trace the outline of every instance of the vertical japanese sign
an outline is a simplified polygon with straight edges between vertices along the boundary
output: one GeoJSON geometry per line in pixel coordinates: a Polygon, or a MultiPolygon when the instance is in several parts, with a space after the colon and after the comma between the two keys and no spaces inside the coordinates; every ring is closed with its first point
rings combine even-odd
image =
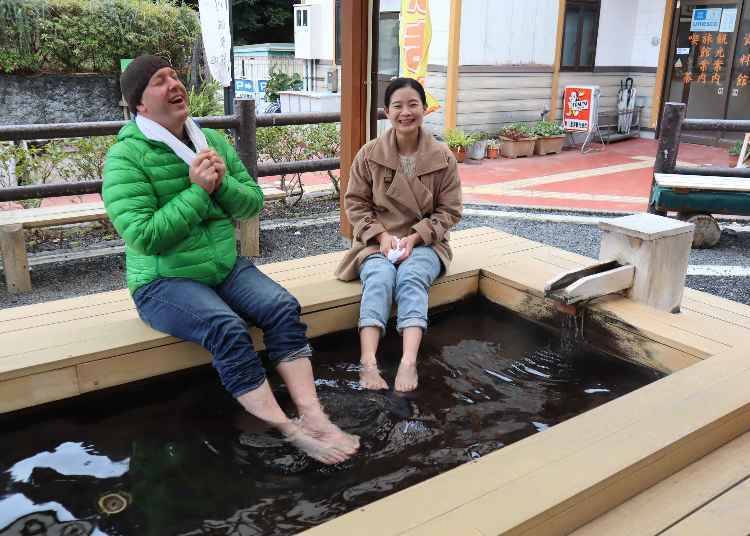
{"type": "Polygon", "coordinates": [[[230,50],[231,46],[231,39],[229,25],[229,0],[199,0],[199,11],[203,41],[206,53],[207,61],[211,75],[224,87],[230,86],[231,82],[230,50]]]}
{"type": "MultiPolygon", "coordinates": [[[[401,72],[404,77],[413,78],[425,85],[429,55],[429,48],[431,40],[431,21],[429,9],[429,0],[401,0],[400,24],[401,72]]],[[[427,113],[435,111],[441,107],[434,97],[427,91],[427,113]]]]}
{"type": "Polygon", "coordinates": [[[592,119],[596,117],[598,101],[598,86],[566,86],[564,90],[563,123],[564,128],[568,131],[575,132],[589,132],[594,126],[592,119]]]}

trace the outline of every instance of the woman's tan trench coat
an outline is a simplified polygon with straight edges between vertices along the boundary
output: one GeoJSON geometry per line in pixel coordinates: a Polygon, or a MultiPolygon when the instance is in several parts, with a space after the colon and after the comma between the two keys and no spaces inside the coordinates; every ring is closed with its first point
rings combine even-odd
{"type": "Polygon", "coordinates": [[[337,278],[347,281],[357,279],[362,262],[369,256],[380,251],[376,237],[385,230],[401,239],[417,231],[425,245],[432,246],[446,270],[452,258],[448,230],[460,220],[463,207],[456,160],[447,146],[435,140],[431,134],[422,128],[416,156],[416,176],[409,179],[401,171],[394,129],[390,129],[381,136],[365,145],[358,153],[352,165],[345,201],[346,213],[353,227],[353,243],[335,272],[337,278]]]}

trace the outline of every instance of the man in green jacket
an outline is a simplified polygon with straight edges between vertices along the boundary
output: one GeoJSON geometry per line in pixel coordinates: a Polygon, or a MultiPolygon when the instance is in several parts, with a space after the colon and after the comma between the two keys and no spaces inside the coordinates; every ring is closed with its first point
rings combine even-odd
{"type": "Polygon", "coordinates": [[[317,397],[310,359],[311,349],[306,338],[306,326],[300,320],[300,305],[291,294],[257,269],[251,260],[237,255],[233,220],[257,216],[263,205],[262,191],[247,171],[230,144],[217,131],[199,128],[188,115],[188,94],[172,68],[163,58],[147,55],[136,58],[121,75],[121,89],[135,120],[127,123],[118,134],[117,143],[109,150],[104,171],[103,198],[109,217],[126,244],[127,281],[140,317],[155,329],[200,344],[210,352],[223,385],[248,412],[280,430],[291,443],[315,459],[330,465],[348,459],[360,447],[358,437],[343,432],[326,417],[317,397]],[[302,419],[290,420],[276,402],[248,332],[248,322],[262,329],[269,359],[286,384],[302,419]]]}

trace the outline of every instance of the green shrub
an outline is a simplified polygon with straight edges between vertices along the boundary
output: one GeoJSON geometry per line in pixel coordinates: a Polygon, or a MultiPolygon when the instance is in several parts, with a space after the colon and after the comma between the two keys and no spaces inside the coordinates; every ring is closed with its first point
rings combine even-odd
{"type": "Polygon", "coordinates": [[[40,71],[66,73],[90,72],[99,73],[118,73],[120,68],[120,59],[132,58],[145,53],[157,54],[167,58],[179,71],[183,71],[190,58],[192,45],[200,30],[197,13],[188,7],[168,0],[148,1],[136,0],[1,0],[0,5],[0,73],[28,73],[40,71]]]}
{"type": "MultiPolygon", "coordinates": [[[[317,124],[313,125],[302,125],[258,128],[256,138],[259,161],[268,160],[275,162],[288,162],[324,158],[334,158],[340,155],[341,143],[340,130],[337,124],[317,124]]],[[[339,176],[329,170],[328,174],[335,191],[339,193],[339,176]]],[[[281,176],[281,183],[282,189],[287,189],[288,180],[286,176],[281,176]]],[[[302,189],[301,174],[294,174],[292,181],[298,180],[302,189]]]]}
{"type": "Polygon", "coordinates": [[[291,90],[296,91],[301,90],[303,86],[303,81],[299,73],[294,73],[290,75],[280,70],[273,66],[270,72],[269,79],[266,86],[265,93],[267,101],[277,103],[279,102],[279,92],[291,90]]]}
{"type": "Polygon", "coordinates": [[[564,135],[565,131],[563,127],[559,123],[551,121],[545,121],[543,120],[536,123],[532,131],[533,134],[540,137],[549,137],[553,136],[564,135]]]}
{"type": "Polygon", "coordinates": [[[468,135],[461,129],[455,128],[453,129],[449,129],[444,132],[444,142],[453,150],[460,148],[464,148],[464,149],[476,141],[476,137],[473,135],[468,135]]]}
{"type": "Polygon", "coordinates": [[[219,115],[224,113],[223,102],[220,98],[222,87],[218,81],[213,80],[208,82],[203,83],[200,90],[196,92],[193,88],[190,89],[188,101],[189,105],[189,115],[192,117],[205,117],[219,115]]]}
{"type": "Polygon", "coordinates": [[[532,131],[526,124],[522,123],[514,123],[502,128],[500,132],[500,136],[516,141],[527,138],[532,137],[532,131]]]}

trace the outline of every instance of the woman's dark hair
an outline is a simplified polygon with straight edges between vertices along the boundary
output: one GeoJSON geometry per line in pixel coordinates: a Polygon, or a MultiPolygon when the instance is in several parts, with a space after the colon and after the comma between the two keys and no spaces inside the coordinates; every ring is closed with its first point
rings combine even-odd
{"type": "Polygon", "coordinates": [[[425,91],[422,85],[415,79],[403,77],[399,77],[392,80],[386,88],[384,96],[384,104],[387,109],[390,105],[391,99],[394,92],[399,89],[407,87],[410,87],[416,91],[419,95],[423,105],[426,109],[427,105],[427,99],[425,91]]]}

